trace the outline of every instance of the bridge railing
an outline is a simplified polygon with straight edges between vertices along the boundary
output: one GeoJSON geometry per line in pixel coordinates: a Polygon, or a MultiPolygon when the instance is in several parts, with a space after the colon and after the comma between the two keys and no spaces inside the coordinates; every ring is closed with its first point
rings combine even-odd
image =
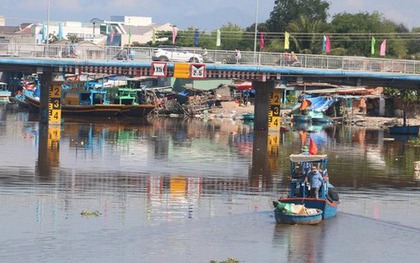
{"type": "MultiPolygon", "coordinates": [[[[408,74],[420,74],[420,61],[414,60],[405,60],[349,56],[314,55],[310,54],[296,54],[297,60],[293,60],[291,53],[241,51],[241,58],[238,65],[261,66],[296,67],[320,69],[373,72],[384,72],[408,74]]],[[[57,59],[105,60],[110,61],[121,59],[118,55],[121,51],[121,47],[112,47],[92,45],[74,45],[71,52],[69,44],[51,44],[47,45],[43,44],[11,44],[5,43],[0,45],[0,57],[44,58],[57,59]]],[[[207,54],[204,57],[204,62],[218,64],[236,64],[235,51],[229,50],[206,50],[207,54]]],[[[133,54],[132,59],[136,61],[151,61],[154,47],[132,47],[133,54]]],[[[205,50],[198,48],[182,48],[187,51],[204,55],[205,50]]]]}

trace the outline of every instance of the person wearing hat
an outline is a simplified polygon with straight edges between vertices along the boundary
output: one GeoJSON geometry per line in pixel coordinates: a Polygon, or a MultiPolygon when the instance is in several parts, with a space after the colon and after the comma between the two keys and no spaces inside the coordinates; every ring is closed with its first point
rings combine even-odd
{"type": "Polygon", "coordinates": [[[323,182],[323,178],[321,174],[319,173],[318,169],[314,164],[311,168],[311,170],[308,174],[308,180],[310,184],[311,188],[311,197],[318,198],[319,198],[319,190],[322,186],[323,182]]]}
{"type": "Polygon", "coordinates": [[[303,146],[301,150],[303,152],[301,154],[305,155],[309,155],[309,147],[305,145],[306,146],[303,146]]]}

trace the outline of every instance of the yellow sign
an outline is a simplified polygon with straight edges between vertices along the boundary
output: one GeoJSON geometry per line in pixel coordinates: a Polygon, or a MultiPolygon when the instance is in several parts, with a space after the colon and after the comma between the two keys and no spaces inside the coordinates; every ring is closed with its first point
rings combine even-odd
{"type": "Polygon", "coordinates": [[[61,98],[61,85],[52,85],[51,87],[50,85],[49,93],[49,97],[52,98],[61,98]]]}
{"type": "Polygon", "coordinates": [[[268,135],[268,151],[270,155],[278,155],[279,151],[280,137],[280,133],[276,132],[269,132],[268,135]]]}
{"type": "Polygon", "coordinates": [[[273,91],[272,93],[271,91],[270,98],[270,102],[269,100],[270,105],[280,105],[281,101],[281,92],[279,91],[273,91]]]}
{"type": "Polygon", "coordinates": [[[48,159],[50,160],[50,164],[55,167],[57,167],[59,163],[59,146],[61,134],[60,126],[49,126],[48,129],[48,159]]]}
{"type": "Polygon", "coordinates": [[[280,117],[269,116],[269,129],[274,128],[272,129],[280,130],[281,121],[280,117]]]}
{"type": "Polygon", "coordinates": [[[62,129],[58,126],[49,126],[48,129],[48,140],[49,144],[47,145],[51,146],[53,145],[52,142],[57,141],[59,141],[61,136],[61,132],[60,129],[62,129]]]}
{"type": "Polygon", "coordinates": [[[52,123],[60,124],[61,118],[61,110],[49,110],[49,122],[52,123]]]}
{"type": "Polygon", "coordinates": [[[61,120],[61,84],[55,84],[51,86],[50,85],[49,92],[49,116],[48,114],[49,123],[60,124],[61,120]]]}
{"type": "Polygon", "coordinates": [[[174,66],[174,77],[177,78],[190,78],[190,65],[187,63],[176,63],[174,66]]]}
{"type": "Polygon", "coordinates": [[[281,92],[276,90],[272,92],[271,92],[269,100],[270,105],[269,114],[269,121],[268,125],[269,129],[273,129],[279,131],[280,129],[281,121],[280,116],[280,112],[281,92]]]}

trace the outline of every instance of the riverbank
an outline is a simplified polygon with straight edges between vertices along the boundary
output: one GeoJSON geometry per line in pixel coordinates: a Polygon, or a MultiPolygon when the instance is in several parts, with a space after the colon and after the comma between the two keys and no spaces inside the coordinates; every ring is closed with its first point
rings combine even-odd
{"type": "MultiPolygon", "coordinates": [[[[386,128],[390,126],[403,124],[403,118],[391,117],[367,116],[360,114],[355,114],[345,120],[345,124],[364,127],[377,128],[386,128]]],[[[240,119],[243,114],[250,113],[254,113],[254,105],[241,105],[235,102],[222,102],[221,107],[215,108],[210,109],[206,114],[206,118],[223,118],[240,119]]],[[[420,125],[420,116],[416,116],[415,118],[407,118],[407,125],[420,125]]],[[[287,119],[287,115],[291,110],[281,110],[281,115],[287,119]]]]}

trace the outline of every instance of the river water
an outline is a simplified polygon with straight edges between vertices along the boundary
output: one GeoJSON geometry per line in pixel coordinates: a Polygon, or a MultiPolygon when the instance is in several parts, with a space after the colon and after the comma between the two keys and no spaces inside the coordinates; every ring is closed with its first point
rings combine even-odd
{"type": "Polygon", "coordinates": [[[11,104],[0,106],[0,262],[200,262],[221,261],[231,258],[246,262],[419,262],[420,226],[420,175],[414,171],[414,161],[420,161],[420,149],[408,146],[405,138],[392,137],[384,130],[370,130],[359,127],[305,127],[306,132],[286,124],[280,133],[264,137],[262,132],[254,132],[251,125],[240,121],[156,118],[147,121],[83,120],[66,119],[60,127],[50,126],[48,130],[37,122],[37,116],[18,110],[11,104]],[[299,152],[303,136],[315,140],[319,153],[329,154],[329,179],[339,192],[340,202],[337,216],[314,226],[276,225],[271,202],[287,192],[290,154],[299,152]]]}

